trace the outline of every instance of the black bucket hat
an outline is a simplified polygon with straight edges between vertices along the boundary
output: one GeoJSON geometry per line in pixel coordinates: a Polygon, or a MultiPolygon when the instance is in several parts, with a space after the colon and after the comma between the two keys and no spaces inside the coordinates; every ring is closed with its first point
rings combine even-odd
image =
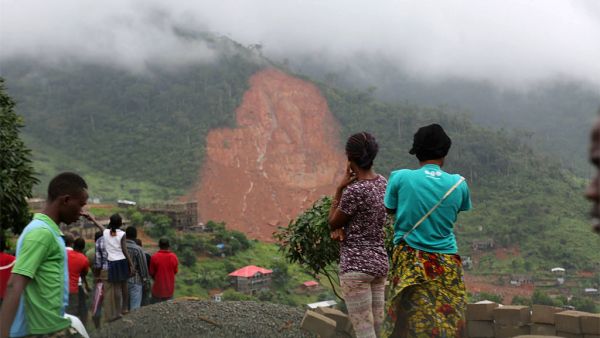
{"type": "Polygon", "coordinates": [[[447,155],[451,146],[451,140],[440,125],[436,124],[430,124],[432,125],[425,126],[418,129],[414,136],[412,148],[410,149],[409,153],[416,156],[420,161],[424,161],[442,158],[447,155]]]}

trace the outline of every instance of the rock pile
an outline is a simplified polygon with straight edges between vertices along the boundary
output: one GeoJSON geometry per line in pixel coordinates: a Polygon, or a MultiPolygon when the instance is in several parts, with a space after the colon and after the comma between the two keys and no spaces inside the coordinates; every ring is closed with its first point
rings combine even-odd
{"type": "Polygon", "coordinates": [[[304,313],[302,309],[279,304],[252,302],[215,302],[186,299],[166,302],[140,308],[119,320],[104,326],[101,330],[92,333],[92,338],[127,337],[135,338],[158,337],[242,337],[246,338],[257,337],[315,337],[310,333],[300,328],[304,313]]]}

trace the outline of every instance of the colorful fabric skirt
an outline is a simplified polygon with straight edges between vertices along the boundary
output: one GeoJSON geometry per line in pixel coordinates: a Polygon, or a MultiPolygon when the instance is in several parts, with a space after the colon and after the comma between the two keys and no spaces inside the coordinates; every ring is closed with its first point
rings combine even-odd
{"type": "Polygon", "coordinates": [[[127,259],[122,259],[124,260],[110,261],[108,263],[108,281],[113,283],[124,282],[128,280],[129,276],[129,265],[127,259]]]}
{"type": "Polygon", "coordinates": [[[390,283],[386,299],[386,306],[387,310],[383,333],[388,337],[463,337],[465,330],[466,291],[463,278],[462,262],[459,255],[430,253],[412,248],[405,243],[401,243],[394,248],[389,277],[390,283]]]}

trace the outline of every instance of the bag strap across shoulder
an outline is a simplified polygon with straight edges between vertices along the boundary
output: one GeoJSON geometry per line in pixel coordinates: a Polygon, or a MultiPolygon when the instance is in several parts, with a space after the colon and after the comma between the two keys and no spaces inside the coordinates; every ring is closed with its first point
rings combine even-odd
{"type": "Polygon", "coordinates": [[[465,178],[461,176],[457,183],[454,184],[443,196],[438,203],[431,208],[410,230],[403,235],[402,240],[405,241],[407,237],[429,217],[443,202],[461,183],[465,181],[465,178]]]}

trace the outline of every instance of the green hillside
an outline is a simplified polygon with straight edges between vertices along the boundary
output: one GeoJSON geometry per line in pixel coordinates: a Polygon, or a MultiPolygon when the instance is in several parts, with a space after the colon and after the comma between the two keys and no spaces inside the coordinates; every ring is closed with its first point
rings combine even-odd
{"type": "MultiPolygon", "coordinates": [[[[17,111],[26,118],[25,137],[33,151],[36,167],[42,178],[42,186],[53,173],[67,169],[83,172],[92,185],[92,196],[104,199],[133,198],[145,200],[173,198],[192,185],[202,162],[205,138],[210,129],[234,125],[234,112],[248,86],[248,77],[269,63],[254,50],[243,47],[227,39],[203,36],[212,39],[221,56],[214,62],[174,69],[151,66],[148,73],[138,74],[100,65],[69,63],[59,67],[43,66],[29,59],[2,63],[2,76],[6,78],[8,91],[18,102],[17,111]]],[[[590,235],[586,219],[587,204],[582,197],[584,183],[554,159],[532,150],[527,134],[481,127],[464,115],[415,106],[383,103],[374,99],[371,92],[344,91],[325,85],[320,85],[331,109],[342,126],[341,145],[349,134],[361,130],[372,132],[379,141],[381,149],[376,169],[386,176],[394,168],[415,167],[415,159],[407,154],[413,134],[419,126],[434,122],[442,124],[454,140],[447,168],[466,177],[473,191],[474,210],[462,216],[458,230],[461,253],[470,254],[470,241],[479,238],[492,238],[501,246],[519,246],[524,259],[540,269],[560,265],[568,268],[591,269],[597,260],[598,239],[590,235]]]]}
{"type": "Polygon", "coordinates": [[[534,267],[546,269],[559,265],[572,269],[592,269],[597,261],[600,244],[597,237],[591,236],[587,216],[588,204],[583,197],[585,182],[561,167],[559,161],[533,151],[519,133],[481,127],[475,124],[466,116],[446,113],[442,110],[382,103],[375,100],[369,92],[345,92],[322,85],[332,111],[342,123],[344,138],[358,130],[366,130],[376,135],[380,145],[380,152],[376,162],[377,170],[386,175],[398,168],[414,168],[417,164],[415,158],[408,154],[414,133],[420,126],[434,122],[442,124],[454,141],[448,158],[447,171],[459,173],[466,177],[471,187],[474,210],[460,216],[458,228],[459,247],[463,255],[471,254],[470,245],[473,239],[492,238],[501,246],[520,246],[523,257],[532,263],[534,267]]]}
{"type": "Polygon", "coordinates": [[[181,190],[188,187],[194,182],[204,154],[204,143],[208,131],[214,128],[235,125],[234,112],[248,86],[248,78],[268,62],[257,56],[253,50],[244,48],[229,39],[205,35],[192,37],[210,42],[219,56],[215,61],[174,68],[149,65],[147,73],[133,73],[120,69],[93,64],[67,63],[56,66],[46,66],[31,60],[15,60],[2,63],[2,75],[7,81],[7,91],[18,103],[18,112],[25,117],[26,125],[24,131],[32,141],[57,149],[73,160],[85,163],[97,173],[139,182],[151,182],[164,188],[181,190]]]}

